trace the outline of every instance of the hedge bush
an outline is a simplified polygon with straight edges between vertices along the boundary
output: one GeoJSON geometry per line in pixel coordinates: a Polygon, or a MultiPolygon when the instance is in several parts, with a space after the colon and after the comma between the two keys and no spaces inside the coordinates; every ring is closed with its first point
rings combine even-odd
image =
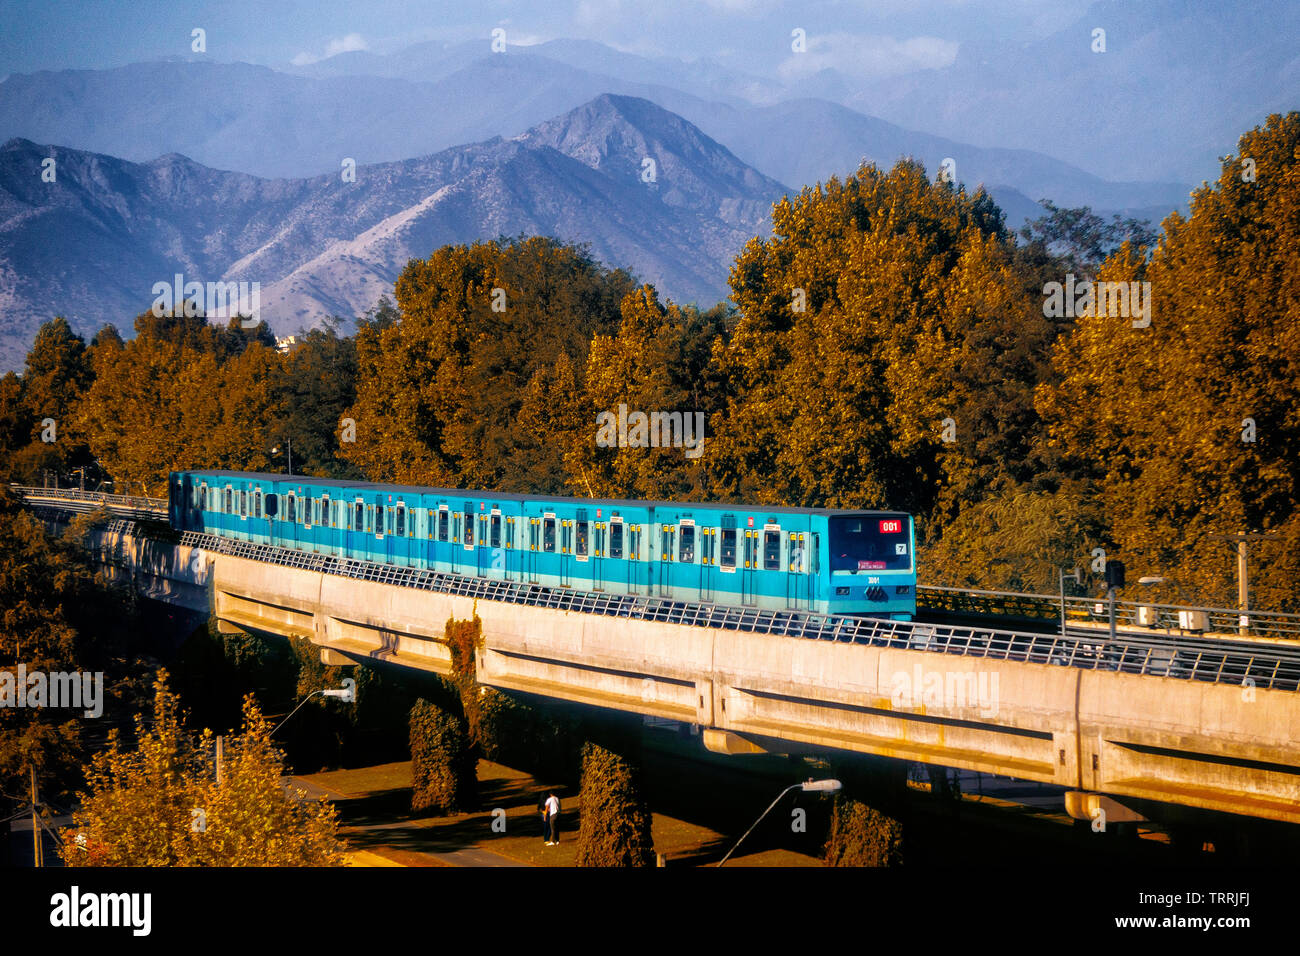
{"type": "Polygon", "coordinates": [[[476,801],[477,781],[477,761],[463,719],[440,709],[421,697],[411,709],[409,721],[413,779],[412,811],[433,810],[439,813],[448,814],[470,809],[476,801]]]}
{"type": "Polygon", "coordinates": [[[620,867],[653,866],[654,858],[650,808],[642,796],[638,770],[624,758],[589,741],[582,749],[581,813],[577,865],[587,867],[620,867]]]}

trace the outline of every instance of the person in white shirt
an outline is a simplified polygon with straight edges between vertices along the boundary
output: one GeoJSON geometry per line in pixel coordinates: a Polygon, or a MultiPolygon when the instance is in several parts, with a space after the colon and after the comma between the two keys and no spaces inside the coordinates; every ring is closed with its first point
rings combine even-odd
{"type": "Polygon", "coordinates": [[[559,841],[558,822],[560,810],[560,802],[553,792],[549,792],[544,805],[545,810],[547,846],[558,845],[559,841]]]}

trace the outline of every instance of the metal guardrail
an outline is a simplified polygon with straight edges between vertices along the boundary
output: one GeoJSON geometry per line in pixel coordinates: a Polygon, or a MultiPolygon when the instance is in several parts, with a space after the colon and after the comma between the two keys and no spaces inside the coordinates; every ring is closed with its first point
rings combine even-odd
{"type": "MultiPolygon", "coordinates": [[[[1061,596],[1052,595],[919,585],[917,589],[918,609],[933,612],[987,616],[993,614],[1027,619],[1060,620],[1061,596]]],[[[1116,600],[1116,619],[1119,626],[1155,630],[1180,631],[1180,614],[1187,612],[1203,612],[1207,619],[1206,631],[1218,633],[1236,633],[1240,630],[1242,613],[1239,609],[1170,605],[1116,600]],[[1139,608],[1149,608],[1150,621],[1142,622],[1139,617],[1139,608]]],[[[1251,610],[1247,616],[1250,632],[1260,636],[1300,639],[1300,614],[1251,610]]],[[[1066,596],[1065,603],[1067,620],[1094,622],[1108,618],[1105,600],[1094,597],[1066,596]]]]}
{"type": "Polygon", "coordinates": [[[805,611],[754,609],[641,596],[607,594],[514,581],[497,580],[299,551],[194,532],[184,532],[180,544],[241,558],[381,583],[492,601],[688,626],[709,627],[796,638],[919,650],[967,657],[1075,667],[1210,682],[1289,690],[1300,690],[1300,656],[1292,648],[1224,641],[1202,641],[1189,646],[1126,638],[1112,644],[1103,638],[1038,634],[997,629],[827,615],[805,611]]]}
{"type": "Polygon", "coordinates": [[[90,512],[103,505],[116,514],[123,514],[143,519],[152,518],[166,520],[169,515],[167,499],[83,491],[78,489],[53,489],[29,486],[10,485],[10,490],[18,494],[26,501],[35,505],[57,502],[61,507],[78,512],[90,512]]]}

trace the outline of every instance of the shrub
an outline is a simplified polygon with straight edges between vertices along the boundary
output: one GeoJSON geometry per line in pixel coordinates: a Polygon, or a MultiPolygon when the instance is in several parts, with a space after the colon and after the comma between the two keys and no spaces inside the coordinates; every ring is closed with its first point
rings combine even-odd
{"type": "Polygon", "coordinates": [[[824,863],[829,866],[898,866],[903,862],[903,826],[898,820],[842,793],[837,795],[831,818],[831,826],[825,850],[824,863]]]}
{"type": "Polygon", "coordinates": [[[654,859],[650,808],[641,795],[637,769],[624,758],[593,743],[586,743],[582,752],[581,816],[577,865],[587,867],[611,867],[652,866],[654,859]]]}
{"type": "Polygon", "coordinates": [[[429,809],[445,814],[467,809],[475,803],[477,784],[477,763],[462,719],[438,708],[425,699],[419,699],[410,712],[410,743],[413,775],[412,810],[417,811],[429,809]]]}

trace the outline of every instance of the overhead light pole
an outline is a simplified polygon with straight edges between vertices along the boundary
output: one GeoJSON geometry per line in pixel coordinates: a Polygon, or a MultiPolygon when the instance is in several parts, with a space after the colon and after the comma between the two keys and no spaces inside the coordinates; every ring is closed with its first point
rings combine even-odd
{"type": "Polygon", "coordinates": [[[842,787],[841,782],[836,779],[810,780],[803,783],[792,785],[781,792],[772,803],[759,817],[728,852],[719,863],[718,867],[722,867],[744,840],[779,802],[790,792],[797,789],[807,792],[814,792],[831,793],[838,792],[842,787]]]}
{"type": "Polygon", "coordinates": [[[1212,539],[1236,543],[1237,563],[1239,619],[1239,634],[1244,635],[1249,633],[1247,546],[1248,540],[1278,540],[1280,536],[1276,534],[1243,532],[1235,534],[1213,534],[1208,536],[1212,539]]]}
{"type": "MultiPolygon", "coordinates": [[[[292,451],[291,438],[287,438],[285,443],[287,451],[287,474],[292,477],[292,451]]],[[[276,455],[280,453],[281,449],[278,444],[271,449],[271,455],[276,455]]]]}
{"type": "Polygon", "coordinates": [[[1067,622],[1064,583],[1066,577],[1070,577],[1077,585],[1081,583],[1081,573],[1080,568],[1076,566],[1068,575],[1064,568],[1058,568],[1059,576],[1060,601],[1061,621],[1061,634],[1063,638],[1066,633],[1066,626],[1067,622]]]}

